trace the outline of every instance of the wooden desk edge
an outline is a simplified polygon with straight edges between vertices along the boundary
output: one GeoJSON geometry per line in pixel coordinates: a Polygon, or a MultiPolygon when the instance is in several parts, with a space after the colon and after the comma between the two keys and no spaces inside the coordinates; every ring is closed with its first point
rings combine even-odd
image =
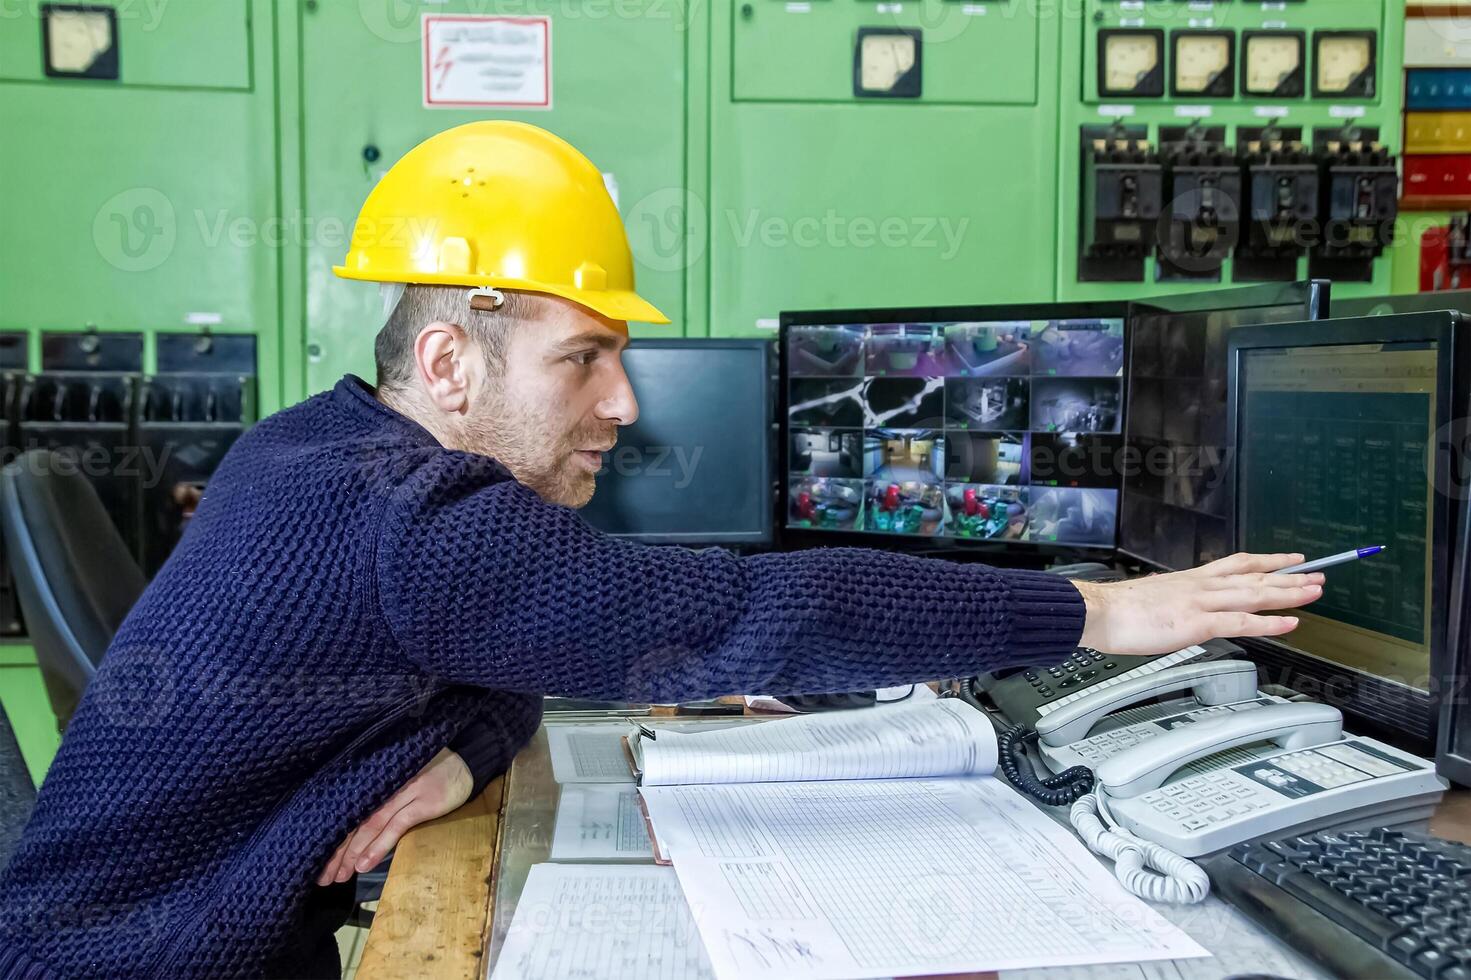
{"type": "Polygon", "coordinates": [[[397,847],[357,972],[358,980],[398,980],[402,978],[461,978],[479,980],[485,973],[484,957],[492,920],[495,872],[503,824],[506,782],[504,775],[490,783],[481,795],[445,817],[426,823],[405,834],[397,847]]]}

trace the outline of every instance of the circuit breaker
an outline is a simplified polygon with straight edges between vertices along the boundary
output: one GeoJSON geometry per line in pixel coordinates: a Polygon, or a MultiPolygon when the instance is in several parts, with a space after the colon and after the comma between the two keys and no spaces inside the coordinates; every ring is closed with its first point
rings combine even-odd
{"type": "Polygon", "coordinates": [[[1394,222],[1398,212],[1397,192],[1398,178],[1394,157],[1377,141],[1377,131],[1346,127],[1314,132],[1315,151],[1320,162],[1322,191],[1322,238],[1311,251],[1309,267],[1311,275],[1344,282],[1372,280],[1374,262],[1392,240],[1394,222]]]}
{"type": "Polygon", "coordinates": [[[1301,129],[1269,127],[1255,129],[1247,127],[1238,133],[1243,145],[1238,149],[1243,170],[1245,215],[1243,234],[1235,255],[1236,281],[1289,281],[1295,278],[1299,259],[1305,252],[1317,218],[1319,191],[1318,165],[1310,149],[1301,142],[1301,129]]]}
{"type": "Polygon", "coordinates": [[[1155,244],[1158,221],[1161,213],[1162,173],[1159,161],[1142,128],[1115,126],[1083,132],[1084,181],[1080,275],[1096,279],[1137,279],[1141,276],[1144,258],[1155,244]]]}
{"type": "Polygon", "coordinates": [[[1241,172],[1234,150],[1226,144],[1224,127],[1161,127],[1161,157],[1164,167],[1168,206],[1158,251],[1161,278],[1220,281],[1222,263],[1236,243],[1240,228],[1241,172]]]}

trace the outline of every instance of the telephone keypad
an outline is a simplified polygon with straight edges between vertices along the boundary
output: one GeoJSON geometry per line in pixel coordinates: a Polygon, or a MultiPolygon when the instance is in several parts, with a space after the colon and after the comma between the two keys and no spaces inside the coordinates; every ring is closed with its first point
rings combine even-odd
{"type": "Polygon", "coordinates": [[[1139,800],[1165,817],[1178,823],[1183,830],[1192,831],[1270,806],[1276,797],[1263,788],[1259,788],[1232,774],[1214,773],[1208,776],[1191,777],[1142,794],[1139,800]]]}
{"type": "MultiPolygon", "coordinates": [[[[1107,655],[1088,648],[1079,648],[1070,658],[1059,665],[1047,669],[1047,674],[1061,691],[1067,691],[1060,699],[1047,705],[1048,708],[1063,706],[1073,700],[1127,679],[1152,673],[1193,660],[1206,652],[1203,647],[1193,646],[1163,657],[1147,660],[1140,665],[1121,670],[1118,663],[1107,655]],[[1088,691],[1068,691],[1078,685],[1088,685],[1088,691]]],[[[1050,701],[1053,693],[1046,679],[1034,671],[1028,671],[1024,677],[1045,701],[1050,701]]]]}

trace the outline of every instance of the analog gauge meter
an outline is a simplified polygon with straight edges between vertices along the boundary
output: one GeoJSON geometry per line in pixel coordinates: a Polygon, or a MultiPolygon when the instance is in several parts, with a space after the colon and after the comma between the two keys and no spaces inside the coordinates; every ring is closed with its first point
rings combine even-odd
{"type": "Polygon", "coordinates": [[[921,94],[921,31],[909,29],[860,28],[854,55],[854,95],[861,97],[918,98],[921,94]]]}
{"type": "Polygon", "coordinates": [[[1196,97],[1229,98],[1234,94],[1235,77],[1234,68],[1235,33],[1224,31],[1182,31],[1173,31],[1171,68],[1172,76],[1172,95],[1176,97],[1196,97]]]}
{"type": "Polygon", "coordinates": [[[1157,29],[1111,29],[1098,32],[1098,87],[1100,95],[1106,97],[1159,97],[1164,94],[1163,53],[1164,31],[1157,29]]]}
{"type": "Polygon", "coordinates": [[[1313,93],[1315,97],[1343,97],[1370,98],[1374,97],[1375,53],[1375,34],[1370,32],[1319,31],[1314,36],[1313,93]]]}
{"type": "Polygon", "coordinates": [[[1243,94],[1254,97],[1277,98],[1301,97],[1304,93],[1305,59],[1305,41],[1302,32],[1272,31],[1260,31],[1244,33],[1242,47],[1243,51],[1242,88],[1243,94]]]}

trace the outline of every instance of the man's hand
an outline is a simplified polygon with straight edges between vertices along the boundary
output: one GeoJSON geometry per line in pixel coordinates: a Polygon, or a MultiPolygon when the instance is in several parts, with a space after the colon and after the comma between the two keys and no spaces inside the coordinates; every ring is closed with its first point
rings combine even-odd
{"type": "Polygon", "coordinates": [[[1290,609],[1310,603],[1322,595],[1323,573],[1272,575],[1267,573],[1305,561],[1302,554],[1253,554],[1239,553],[1197,568],[1117,583],[1074,582],[1086,602],[1086,618],[1080,645],[1120,655],[1149,655],[1167,653],[1216,637],[1268,636],[1286,633],[1299,625],[1296,616],[1259,615],[1260,611],[1290,609]]]}
{"type": "Polygon", "coordinates": [[[382,806],[365,820],[334,852],[316,881],[319,886],[348,880],[355,871],[364,872],[376,867],[396,845],[405,832],[419,824],[451,812],[467,801],[473,784],[473,777],[460,756],[445,748],[382,806]]]}

